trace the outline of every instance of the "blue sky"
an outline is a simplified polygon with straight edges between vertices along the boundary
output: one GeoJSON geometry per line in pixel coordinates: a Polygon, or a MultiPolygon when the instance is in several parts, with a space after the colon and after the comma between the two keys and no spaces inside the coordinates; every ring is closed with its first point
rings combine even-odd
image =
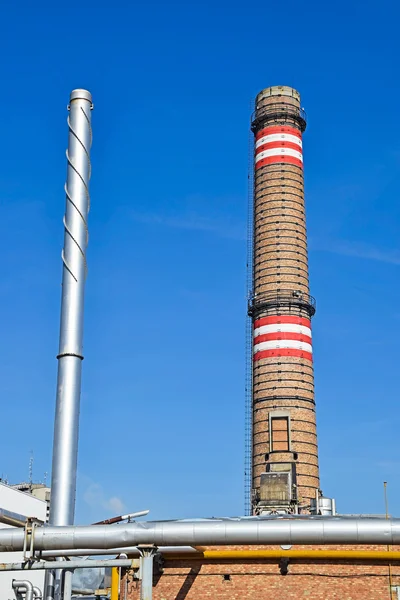
{"type": "Polygon", "coordinates": [[[400,270],[399,138],[398,8],[393,2],[296,2],[251,4],[242,2],[68,2],[22,2],[4,2],[0,8],[2,69],[0,169],[0,235],[1,253],[0,306],[2,314],[0,375],[2,404],[1,473],[13,482],[28,478],[29,451],[34,451],[34,478],[50,471],[56,380],[63,228],[67,102],[71,88],[90,88],[94,98],[93,174],[85,322],[85,354],[81,414],[77,522],[90,522],[119,512],[149,508],[154,519],[243,513],[245,280],[249,104],[260,89],[280,83],[298,88],[309,117],[304,142],[311,284],[319,308],[313,323],[322,489],[326,495],[336,497],[339,511],[376,513],[384,510],[382,482],[387,479],[391,512],[400,516],[399,398],[400,270]]]}

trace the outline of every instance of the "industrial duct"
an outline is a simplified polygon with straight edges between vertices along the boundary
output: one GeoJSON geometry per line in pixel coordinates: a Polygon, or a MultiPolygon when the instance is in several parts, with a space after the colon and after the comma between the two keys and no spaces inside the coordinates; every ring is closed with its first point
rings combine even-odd
{"type": "MultiPolygon", "coordinates": [[[[400,519],[337,517],[284,516],[286,517],[244,517],[134,523],[122,525],[94,526],[42,527],[35,529],[34,550],[107,549],[142,545],[171,546],[255,545],[332,544],[349,545],[378,544],[393,545],[400,544],[400,519]]],[[[23,549],[25,532],[17,529],[0,530],[0,551],[18,551],[23,549]]]]}

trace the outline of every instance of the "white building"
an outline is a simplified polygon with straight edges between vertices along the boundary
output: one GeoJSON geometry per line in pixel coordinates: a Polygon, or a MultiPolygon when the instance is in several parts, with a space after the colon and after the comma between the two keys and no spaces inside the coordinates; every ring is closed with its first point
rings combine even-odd
{"type": "MultiPolygon", "coordinates": [[[[31,492],[25,492],[12,486],[6,485],[0,482],[0,510],[7,511],[21,515],[25,518],[30,517],[46,522],[48,513],[48,504],[46,495],[43,499],[36,498],[31,492]]],[[[4,571],[0,573],[0,596],[1,600],[16,600],[16,595],[12,587],[12,583],[13,579],[27,579],[35,586],[43,590],[44,582],[44,571],[4,571]]],[[[0,563],[19,562],[23,560],[23,552],[0,552],[0,563]]],[[[0,522],[0,528],[10,527],[11,526],[0,522]]]]}

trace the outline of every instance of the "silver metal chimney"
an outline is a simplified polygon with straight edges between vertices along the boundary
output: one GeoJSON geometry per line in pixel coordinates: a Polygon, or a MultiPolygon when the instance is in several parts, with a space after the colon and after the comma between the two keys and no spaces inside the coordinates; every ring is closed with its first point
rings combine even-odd
{"type": "Polygon", "coordinates": [[[91,93],[81,88],[71,91],[68,120],[69,134],[67,155],[66,206],[64,221],[64,247],[62,252],[63,270],[60,332],[55,422],[54,429],[50,511],[49,524],[59,526],[72,525],[74,521],[75,503],[81,382],[84,302],[84,290],[87,271],[86,258],[86,250],[88,238],[87,216],[90,208],[89,189],[89,181],[91,172],[90,151],[92,136],[91,124],[92,98],[91,93]]]}

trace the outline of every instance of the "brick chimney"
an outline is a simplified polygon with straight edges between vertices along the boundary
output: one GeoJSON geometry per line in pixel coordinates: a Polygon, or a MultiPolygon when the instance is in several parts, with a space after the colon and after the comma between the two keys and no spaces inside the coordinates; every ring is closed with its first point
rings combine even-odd
{"type": "Polygon", "coordinates": [[[319,487],[319,477],[311,329],[311,319],[315,312],[315,301],[309,294],[307,243],[304,196],[302,135],[306,127],[306,117],[300,103],[300,95],[295,89],[284,86],[275,86],[264,89],[257,96],[251,126],[254,136],[253,286],[249,309],[253,325],[252,405],[252,514],[276,512],[307,513],[319,487]]]}

